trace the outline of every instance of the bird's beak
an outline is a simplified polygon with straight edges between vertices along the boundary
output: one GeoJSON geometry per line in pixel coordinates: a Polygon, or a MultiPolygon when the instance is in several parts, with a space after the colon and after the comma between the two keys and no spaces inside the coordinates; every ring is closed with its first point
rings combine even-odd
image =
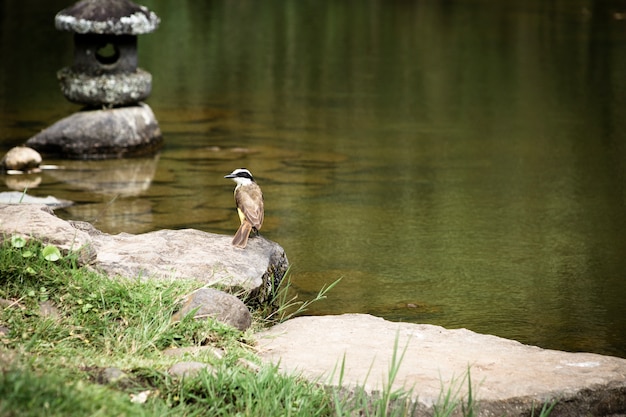
{"type": "Polygon", "coordinates": [[[234,178],[235,176],[231,174],[227,174],[229,175],[224,176],[224,178],[234,178]]]}

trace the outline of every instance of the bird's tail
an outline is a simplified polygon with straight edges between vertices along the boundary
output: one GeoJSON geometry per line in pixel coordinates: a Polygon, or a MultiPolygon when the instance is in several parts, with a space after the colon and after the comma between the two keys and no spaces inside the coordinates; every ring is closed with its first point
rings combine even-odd
{"type": "Polygon", "coordinates": [[[252,229],[252,224],[247,221],[241,222],[241,224],[234,237],[232,241],[232,245],[242,249],[246,247],[249,236],[252,229]]]}

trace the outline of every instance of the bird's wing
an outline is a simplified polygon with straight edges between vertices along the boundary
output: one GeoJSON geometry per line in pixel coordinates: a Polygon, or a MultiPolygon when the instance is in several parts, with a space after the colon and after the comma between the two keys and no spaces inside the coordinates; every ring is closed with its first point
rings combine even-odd
{"type": "Polygon", "coordinates": [[[264,206],[263,197],[259,187],[257,186],[245,192],[238,193],[236,197],[236,202],[237,206],[243,213],[246,219],[258,230],[261,228],[264,218],[264,206]]]}

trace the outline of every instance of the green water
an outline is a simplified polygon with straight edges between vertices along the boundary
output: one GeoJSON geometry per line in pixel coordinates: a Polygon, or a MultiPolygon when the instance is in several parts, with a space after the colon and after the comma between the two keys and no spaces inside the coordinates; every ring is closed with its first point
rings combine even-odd
{"type": "MultiPolygon", "coordinates": [[[[325,302],[312,306],[311,314],[362,312],[399,320],[467,328],[549,348],[590,351],[626,357],[626,179],[626,25],[619,2],[603,1],[282,1],[263,2],[243,1],[176,2],[152,0],[143,2],[163,19],[157,32],[139,37],[140,66],[153,74],[153,92],[148,102],[159,120],[166,146],[155,159],[105,162],[47,161],[65,166],[66,170],[43,173],[30,194],[71,199],[78,204],[57,213],[62,217],[92,221],[103,231],[139,233],[157,229],[190,227],[217,233],[234,233],[237,223],[232,197],[233,184],[221,178],[234,168],[246,166],[254,173],[266,196],[266,218],[262,233],[283,245],[293,266],[292,277],[301,299],[309,297],[327,283],[343,278],[325,302]]],[[[0,5],[0,143],[5,150],[78,108],[62,98],[53,74],[72,60],[71,35],[54,31],[53,15],[69,3],[4,0],[0,5]]]]}

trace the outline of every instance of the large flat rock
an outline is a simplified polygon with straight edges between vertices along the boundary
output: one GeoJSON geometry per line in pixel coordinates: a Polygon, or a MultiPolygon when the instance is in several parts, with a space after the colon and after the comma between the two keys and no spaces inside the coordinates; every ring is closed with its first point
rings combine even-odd
{"type": "Polygon", "coordinates": [[[66,252],[80,250],[82,262],[112,277],[119,276],[146,279],[196,279],[207,284],[246,290],[260,301],[264,301],[265,293],[271,286],[280,283],[289,266],[283,247],[260,236],[250,238],[248,246],[244,249],[235,248],[231,244],[232,236],[214,234],[192,229],[178,230],[161,230],[136,235],[124,233],[113,235],[100,232],[88,223],[67,221],[57,218],[49,207],[34,204],[0,205],[0,240],[14,234],[35,238],[46,243],[55,244],[66,252]]]}
{"type": "Polygon", "coordinates": [[[18,235],[28,238],[34,238],[48,244],[53,244],[66,252],[73,251],[79,253],[79,260],[83,263],[91,263],[95,258],[95,253],[92,246],[92,241],[88,233],[76,229],[69,223],[55,216],[51,208],[45,205],[24,203],[22,204],[0,204],[0,241],[13,235],[18,235]]]}
{"type": "Polygon", "coordinates": [[[406,349],[393,388],[412,389],[414,399],[420,403],[420,415],[430,415],[432,405],[437,402],[443,389],[458,390],[461,397],[468,395],[466,378],[469,368],[474,398],[479,399],[479,416],[529,416],[533,407],[551,399],[560,399],[551,416],[609,416],[626,415],[626,359],[587,353],[569,353],[525,345],[515,341],[477,333],[464,329],[450,330],[432,325],[390,322],[370,315],[347,314],[338,316],[299,317],[278,325],[256,335],[261,356],[264,360],[278,364],[284,371],[299,373],[312,380],[336,384],[341,363],[345,359],[343,382],[347,386],[362,385],[369,391],[380,390],[386,381],[396,341],[399,355],[406,349]]]}
{"type": "Polygon", "coordinates": [[[277,244],[262,237],[250,238],[248,246],[244,250],[231,246],[232,236],[213,234],[193,229],[173,230],[165,229],[137,235],[122,233],[115,235],[102,234],[94,236],[94,243],[97,253],[96,263],[98,268],[110,275],[117,275],[137,277],[149,277],[153,279],[192,278],[205,282],[209,285],[219,285],[239,287],[246,290],[254,290],[260,288],[264,280],[271,279],[267,275],[277,268],[284,274],[288,266],[284,250],[277,244]]]}

